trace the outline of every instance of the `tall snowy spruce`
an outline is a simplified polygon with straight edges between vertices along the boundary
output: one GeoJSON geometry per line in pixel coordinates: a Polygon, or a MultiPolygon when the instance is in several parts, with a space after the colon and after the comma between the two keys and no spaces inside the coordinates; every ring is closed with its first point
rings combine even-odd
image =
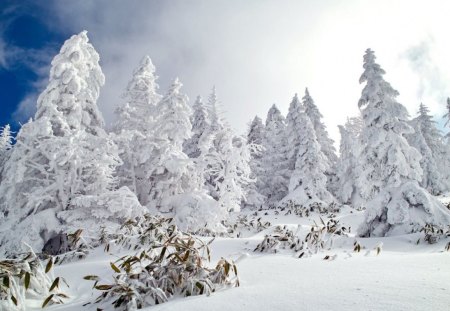
{"type": "Polygon", "coordinates": [[[262,144],[264,148],[261,152],[261,162],[262,170],[260,178],[261,189],[260,191],[267,199],[267,204],[270,206],[274,206],[283,198],[287,195],[289,184],[289,172],[287,168],[287,156],[286,154],[287,142],[285,118],[275,104],[269,109],[266,119],[265,130],[262,144]]]}
{"type": "Polygon", "coordinates": [[[252,183],[250,183],[249,187],[246,192],[247,192],[246,199],[246,206],[253,208],[257,208],[263,205],[265,200],[264,196],[260,193],[262,188],[262,176],[263,172],[262,161],[263,140],[265,129],[261,119],[257,116],[255,116],[249,127],[247,135],[247,144],[250,151],[250,166],[251,172],[250,177],[255,181],[252,183]]]}
{"type": "MultiPolygon", "coordinates": [[[[450,98],[447,98],[447,111],[445,115],[444,116],[445,123],[444,126],[448,127],[450,130],[450,98]]],[[[450,131],[446,133],[447,145],[449,147],[449,151],[448,151],[450,154],[450,131]]]]}
{"type": "Polygon", "coordinates": [[[209,122],[207,110],[200,96],[199,95],[193,105],[193,113],[190,119],[192,124],[192,136],[184,142],[183,147],[185,153],[191,158],[197,158],[200,154],[199,141],[204,132],[209,128],[209,122]]]}
{"type": "Polygon", "coordinates": [[[112,172],[120,163],[117,148],[103,129],[103,120],[96,104],[100,88],[104,83],[104,76],[99,65],[99,56],[89,41],[85,31],[66,40],[57,56],[53,59],[48,86],[38,98],[37,109],[34,120],[22,126],[17,136],[16,143],[4,169],[5,178],[0,186],[1,214],[0,227],[2,232],[1,253],[13,254],[22,250],[22,240],[40,251],[45,241],[60,231],[69,231],[84,228],[99,227],[98,223],[114,223],[141,213],[141,208],[135,197],[127,187],[113,191],[116,183],[112,172]]]}
{"type": "Polygon", "coordinates": [[[205,132],[202,142],[198,168],[202,171],[207,181],[206,188],[211,195],[216,199],[219,205],[217,213],[221,218],[225,218],[230,211],[239,212],[241,208],[241,203],[246,202],[247,198],[246,190],[253,181],[250,177],[251,169],[250,170],[251,149],[243,137],[235,136],[231,130],[226,125],[222,129],[216,132],[212,131],[205,132]]]}
{"type": "Polygon", "coordinates": [[[339,129],[341,137],[340,144],[340,155],[336,167],[335,197],[343,204],[350,204],[355,207],[359,207],[364,204],[355,185],[355,180],[361,173],[358,163],[361,150],[361,144],[359,143],[361,131],[362,130],[361,125],[362,119],[358,117],[354,118],[349,118],[344,126],[339,125],[339,129]]]}
{"type": "Polygon", "coordinates": [[[332,174],[331,170],[333,166],[337,161],[336,150],[334,146],[334,141],[330,138],[325,126],[325,125],[322,121],[323,117],[318,108],[315,104],[313,99],[310,95],[308,90],[306,87],[304,96],[302,99],[303,106],[307,115],[311,121],[318,141],[320,145],[321,150],[326,157],[328,161],[329,171],[327,171],[327,174],[332,174]]]}
{"type": "Polygon", "coordinates": [[[300,110],[296,115],[295,121],[297,125],[298,142],[299,142],[294,169],[290,178],[289,189],[289,194],[283,200],[283,202],[291,201],[296,205],[302,205],[308,207],[312,207],[318,205],[325,208],[334,201],[332,195],[328,192],[326,187],[327,181],[327,177],[325,173],[329,168],[328,160],[324,153],[321,151],[321,147],[317,139],[313,125],[306,112],[300,110]]]}
{"type": "Polygon", "coordinates": [[[420,185],[426,189],[431,193],[437,195],[449,190],[450,188],[447,182],[445,173],[450,164],[447,159],[446,148],[441,134],[437,128],[435,122],[429,112],[428,107],[421,103],[419,107],[418,116],[409,122],[415,131],[415,132],[406,136],[407,139],[410,145],[418,150],[422,156],[420,163],[423,173],[422,179],[420,185]]]}
{"type": "Polygon", "coordinates": [[[147,190],[148,197],[145,203],[162,211],[169,211],[175,208],[171,203],[172,197],[195,189],[196,184],[193,180],[195,174],[192,160],[184,153],[182,148],[183,142],[191,137],[191,125],[190,121],[191,109],[187,103],[188,97],[180,92],[182,85],[178,78],[173,81],[167,92],[158,105],[159,115],[155,122],[153,138],[155,147],[152,157],[153,165],[146,178],[149,182],[147,190]]]}
{"type": "Polygon", "coordinates": [[[149,56],[145,56],[135,70],[123,96],[126,102],[116,110],[117,120],[114,126],[114,139],[120,150],[119,155],[123,162],[117,169],[117,175],[120,185],[129,187],[138,197],[141,203],[145,204],[148,194],[148,181],[145,174],[152,169],[152,162],[151,155],[155,146],[153,140],[153,129],[157,112],[157,105],[162,97],[157,93],[158,87],[156,81],[155,68],[149,56]]]}
{"type": "Polygon", "coordinates": [[[304,116],[302,116],[302,105],[298,98],[298,94],[295,94],[290,104],[288,113],[286,117],[286,132],[287,142],[286,153],[287,163],[286,161],[287,169],[290,171],[289,178],[295,168],[299,147],[301,143],[301,131],[303,128],[301,123],[304,119],[304,116]]]}
{"type": "Polygon", "coordinates": [[[407,124],[408,114],[405,107],[396,101],[398,92],[392,88],[390,84],[383,79],[385,72],[375,61],[374,51],[367,49],[364,58],[364,71],[360,79],[360,83],[366,83],[358,104],[362,111],[364,126],[361,136],[363,146],[360,157],[361,173],[358,179],[359,184],[365,187],[363,193],[369,198],[365,215],[365,222],[357,229],[360,236],[381,236],[402,234],[420,230],[427,223],[438,225],[447,225],[450,221],[450,214],[441,203],[431,196],[426,190],[419,186],[422,175],[422,170],[419,162],[421,157],[418,151],[409,145],[403,135],[413,133],[413,129],[407,124]]]}
{"type": "Polygon", "coordinates": [[[1,170],[6,160],[7,159],[12,148],[13,139],[9,123],[8,125],[6,125],[2,128],[0,128],[0,177],[1,175],[1,170]]]}

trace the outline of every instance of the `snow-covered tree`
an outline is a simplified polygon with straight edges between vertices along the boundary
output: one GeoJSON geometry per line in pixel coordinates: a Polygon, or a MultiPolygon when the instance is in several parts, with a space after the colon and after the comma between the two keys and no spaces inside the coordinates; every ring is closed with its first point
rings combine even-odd
{"type": "Polygon", "coordinates": [[[269,109],[266,120],[265,131],[262,144],[264,148],[261,152],[261,159],[262,173],[260,177],[261,188],[260,192],[267,198],[268,205],[275,205],[283,198],[287,195],[289,184],[289,172],[287,169],[287,157],[286,153],[287,143],[285,118],[275,104],[269,109]]]}
{"type": "Polygon", "coordinates": [[[153,128],[157,112],[157,105],[161,98],[157,91],[159,87],[156,82],[155,68],[149,56],[145,56],[135,70],[123,96],[126,102],[116,110],[117,120],[114,126],[114,139],[120,150],[120,156],[123,163],[117,170],[117,174],[120,186],[128,186],[138,197],[141,202],[145,202],[148,192],[148,181],[145,177],[146,172],[151,171],[153,163],[150,156],[154,150],[153,133],[153,128]]]}
{"type": "Polygon", "coordinates": [[[345,204],[351,204],[357,207],[361,205],[361,202],[358,189],[355,186],[355,180],[361,172],[359,172],[360,166],[358,166],[359,155],[361,150],[361,146],[359,142],[361,130],[360,126],[360,118],[352,118],[347,120],[345,126],[339,125],[339,129],[341,137],[340,146],[340,156],[336,165],[336,181],[334,187],[334,193],[338,200],[345,204]]]}
{"type": "Polygon", "coordinates": [[[216,89],[215,86],[214,86],[208,99],[208,103],[207,107],[209,122],[209,131],[215,133],[216,133],[221,130],[225,127],[224,120],[223,120],[219,106],[219,101],[216,93],[216,89]]]}
{"type": "Polygon", "coordinates": [[[191,117],[192,129],[192,134],[191,138],[187,139],[183,145],[185,153],[191,158],[197,158],[200,154],[199,141],[203,133],[208,129],[209,125],[209,121],[206,107],[203,103],[202,99],[199,95],[193,105],[193,113],[191,117]]]}
{"type": "MultiPolygon", "coordinates": [[[[302,98],[302,102],[306,113],[313,125],[317,139],[320,145],[322,151],[328,159],[328,165],[330,170],[337,160],[336,151],[334,145],[334,141],[330,138],[325,126],[325,125],[322,121],[323,117],[318,108],[315,104],[312,98],[309,93],[308,89],[306,87],[304,97],[302,98]]],[[[331,171],[326,173],[331,174],[331,171]]]]}
{"type": "Polygon", "coordinates": [[[251,154],[250,165],[251,172],[250,176],[255,182],[250,183],[248,189],[246,189],[246,206],[253,208],[260,207],[264,204],[265,198],[260,192],[262,188],[262,176],[263,172],[262,163],[262,150],[264,148],[262,144],[265,130],[261,118],[255,116],[249,127],[247,135],[247,144],[251,154]]]}
{"type": "Polygon", "coordinates": [[[218,213],[224,218],[229,211],[240,211],[241,206],[241,202],[246,201],[246,190],[252,181],[250,177],[251,170],[249,165],[251,157],[251,148],[243,137],[234,136],[232,130],[225,126],[217,132],[209,132],[209,136],[204,136],[202,147],[202,152],[200,158],[204,174],[210,179],[209,189],[214,186],[213,192],[215,197],[219,204],[219,208],[218,213]]]}
{"type": "MultiPolygon", "coordinates": [[[[447,111],[445,115],[444,116],[445,122],[444,126],[445,126],[450,128],[450,98],[447,98],[447,111]]],[[[450,130],[446,135],[447,140],[447,144],[450,149],[450,130]]]]}
{"type": "Polygon", "coordinates": [[[1,169],[3,166],[4,161],[7,159],[8,154],[10,151],[12,147],[13,139],[10,127],[10,125],[9,124],[0,129],[0,172],[1,174],[1,169]]]}
{"type": "Polygon", "coordinates": [[[286,117],[286,121],[287,125],[286,127],[287,147],[286,149],[287,167],[291,175],[295,168],[295,164],[297,160],[297,156],[300,144],[301,144],[301,133],[300,133],[303,128],[301,122],[304,118],[302,115],[302,106],[298,98],[297,94],[295,94],[290,104],[288,113],[286,117]]]}
{"type": "Polygon", "coordinates": [[[8,232],[0,243],[3,252],[13,253],[21,249],[21,239],[40,250],[46,240],[61,230],[88,229],[96,222],[113,223],[137,215],[141,212],[141,208],[134,195],[126,187],[114,192],[116,184],[113,174],[114,169],[120,164],[117,148],[103,128],[104,122],[96,104],[100,88],[104,83],[104,76],[99,65],[99,56],[88,40],[87,33],[83,31],[67,40],[62,47],[59,54],[53,59],[48,86],[39,97],[34,121],[27,122],[19,131],[14,148],[4,168],[4,181],[0,186],[0,211],[3,217],[0,223],[3,232],[8,232]]]}
{"type": "Polygon", "coordinates": [[[177,195],[188,192],[197,188],[198,183],[192,160],[183,151],[183,142],[191,137],[191,130],[192,126],[190,122],[191,109],[187,102],[187,96],[181,93],[180,89],[182,85],[177,77],[174,81],[167,92],[158,105],[159,114],[154,126],[154,138],[155,149],[152,155],[153,168],[147,172],[146,180],[149,181],[147,192],[149,194],[145,203],[162,211],[173,210],[174,207],[170,204],[171,199],[177,195]]]}
{"type": "Polygon", "coordinates": [[[375,61],[374,51],[368,49],[364,56],[364,71],[360,79],[360,83],[366,82],[358,104],[361,109],[365,126],[361,134],[363,145],[360,158],[361,174],[358,179],[359,185],[364,187],[362,193],[369,198],[365,215],[365,220],[358,230],[361,236],[381,236],[407,233],[418,230],[427,223],[442,225],[450,223],[450,214],[439,201],[434,198],[424,189],[419,186],[422,175],[422,170],[419,162],[421,157],[418,151],[409,145],[403,135],[413,133],[413,129],[407,124],[408,114],[406,108],[395,100],[398,93],[390,84],[383,79],[385,72],[375,61]]]}
{"type": "Polygon", "coordinates": [[[420,162],[423,172],[422,179],[420,185],[433,194],[439,194],[449,189],[449,186],[445,179],[445,172],[449,164],[446,158],[446,147],[443,142],[443,137],[436,127],[436,123],[429,113],[428,107],[421,103],[419,107],[418,116],[409,122],[415,131],[415,132],[406,136],[407,139],[410,145],[418,150],[422,156],[420,162]]]}
{"type": "Polygon", "coordinates": [[[321,147],[316,137],[314,128],[311,121],[304,111],[300,111],[297,115],[296,121],[298,126],[298,133],[299,143],[294,170],[291,176],[289,186],[289,193],[282,201],[291,201],[298,205],[309,206],[314,204],[318,204],[322,206],[326,206],[333,201],[333,196],[326,190],[327,178],[325,173],[329,168],[328,160],[324,153],[321,151],[321,147]]]}
{"type": "Polygon", "coordinates": [[[123,130],[128,130],[135,129],[143,133],[147,133],[151,128],[152,122],[156,114],[156,108],[161,96],[156,91],[160,88],[156,82],[158,77],[155,74],[155,67],[152,62],[150,57],[146,54],[140,62],[139,66],[134,71],[131,79],[128,84],[125,92],[122,97],[125,99],[125,104],[116,109],[117,120],[114,126],[115,132],[120,132],[123,130]]]}

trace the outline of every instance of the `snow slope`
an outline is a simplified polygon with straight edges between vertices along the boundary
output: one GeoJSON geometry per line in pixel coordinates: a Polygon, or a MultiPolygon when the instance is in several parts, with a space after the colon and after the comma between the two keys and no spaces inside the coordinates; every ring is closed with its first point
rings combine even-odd
{"type": "MultiPolygon", "coordinates": [[[[338,237],[335,241],[332,249],[321,252],[309,258],[296,259],[288,250],[273,254],[252,252],[267,232],[271,232],[276,224],[302,225],[302,230],[309,230],[309,226],[317,216],[302,218],[293,215],[285,216],[272,210],[267,212],[258,212],[263,219],[271,221],[273,227],[244,238],[217,238],[211,245],[213,265],[222,257],[231,258],[237,261],[241,286],[214,293],[210,297],[202,296],[175,299],[167,303],[144,309],[153,311],[200,310],[323,310],[447,310],[450,303],[450,252],[443,252],[448,239],[441,240],[436,244],[430,245],[424,242],[416,246],[416,241],[422,235],[416,234],[385,238],[357,238],[363,249],[358,253],[353,252],[354,237],[338,237]],[[383,243],[382,251],[378,256],[373,248],[381,242],[383,243]],[[330,255],[334,260],[324,260],[325,255],[330,255]]],[[[112,273],[109,263],[122,254],[108,255],[101,248],[93,250],[86,260],[61,265],[55,268],[54,275],[65,277],[71,286],[67,293],[72,297],[65,305],[51,306],[47,310],[95,310],[99,305],[93,304],[83,307],[86,302],[94,300],[100,293],[91,289],[93,283],[82,279],[84,275],[95,274],[110,280],[112,273]]],[[[362,213],[346,208],[337,216],[344,225],[352,227],[352,231],[356,231],[357,225],[362,219],[362,213]]],[[[28,310],[39,310],[38,302],[28,310]]]]}

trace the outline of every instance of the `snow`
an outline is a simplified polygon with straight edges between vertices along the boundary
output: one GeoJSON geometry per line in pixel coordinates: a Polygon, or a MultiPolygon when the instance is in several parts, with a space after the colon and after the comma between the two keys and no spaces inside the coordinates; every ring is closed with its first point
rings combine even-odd
{"type": "MultiPolygon", "coordinates": [[[[363,213],[345,207],[336,217],[343,225],[351,227],[352,232],[349,237],[340,237],[336,239],[333,248],[304,259],[295,258],[288,250],[273,254],[253,252],[254,247],[277,225],[301,226],[302,230],[308,230],[314,219],[318,220],[317,214],[307,218],[302,218],[273,210],[257,212],[263,221],[270,221],[273,225],[264,231],[242,238],[216,238],[211,245],[212,266],[222,257],[234,259],[237,264],[240,281],[240,287],[228,289],[214,293],[210,296],[199,296],[175,299],[163,304],[143,309],[155,311],[164,310],[248,310],[379,310],[447,310],[450,299],[448,281],[450,277],[448,266],[450,253],[443,251],[448,238],[432,245],[423,242],[416,246],[420,233],[392,237],[372,238],[357,238],[363,249],[358,253],[353,252],[354,230],[363,219],[363,213]],[[381,242],[383,246],[378,256],[374,248],[381,242]],[[330,255],[335,260],[322,260],[326,255],[330,255]]],[[[92,282],[82,280],[83,276],[93,274],[111,280],[112,271],[109,264],[123,254],[108,255],[100,247],[92,251],[85,260],[61,265],[54,269],[55,276],[62,276],[68,281],[70,288],[67,293],[72,298],[65,304],[48,307],[48,310],[80,310],[83,304],[93,300],[100,293],[92,289],[92,282]]],[[[96,310],[97,304],[91,304],[82,310],[96,310]]],[[[30,305],[29,310],[40,309],[30,305]]]]}

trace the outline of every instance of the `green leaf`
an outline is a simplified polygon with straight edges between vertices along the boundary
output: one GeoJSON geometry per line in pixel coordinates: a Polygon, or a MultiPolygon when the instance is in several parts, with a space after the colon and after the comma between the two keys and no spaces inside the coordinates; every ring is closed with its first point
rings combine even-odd
{"type": "Polygon", "coordinates": [[[82,278],[86,280],[96,281],[100,278],[99,277],[95,275],[88,275],[82,278]]]}
{"type": "Polygon", "coordinates": [[[25,284],[25,289],[28,289],[30,284],[30,274],[31,273],[27,272],[25,274],[24,286],[25,284]]]}
{"type": "Polygon", "coordinates": [[[53,282],[49,290],[50,291],[52,291],[54,288],[59,287],[59,282],[60,278],[58,276],[53,282]]]}
{"type": "Polygon", "coordinates": [[[47,273],[52,269],[53,263],[53,258],[50,258],[47,264],[45,269],[45,273],[47,273]]]}
{"type": "Polygon", "coordinates": [[[114,286],[110,285],[99,285],[95,286],[95,289],[100,290],[108,290],[112,288],[114,286]]]}
{"type": "Polygon", "coordinates": [[[114,263],[110,262],[110,265],[113,270],[117,273],[118,273],[122,272],[120,270],[114,263]]]}
{"type": "Polygon", "coordinates": [[[42,308],[46,307],[46,306],[52,299],[54,295],[55,294],[52,294],[46,298],[42,305],[42,308]]]}
{"type": "Polygon", "coordinates": [[[8,288],[10,287],[10,283],[9,276],[4,276],[3,279],[3,285],[8,288]]]}

